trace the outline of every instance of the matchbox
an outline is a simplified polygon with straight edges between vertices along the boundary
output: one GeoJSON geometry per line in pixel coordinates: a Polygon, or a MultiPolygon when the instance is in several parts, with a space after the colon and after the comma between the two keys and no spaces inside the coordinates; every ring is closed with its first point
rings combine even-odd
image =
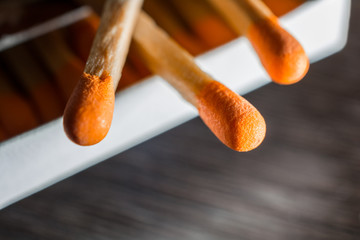
{"type": "MultiPolygon", "coordinates": [[[[62,117],[25,133],[0,143],[0,209],[57,182],[155,136],[197,116],[197,111],[189,104],[170,86],[157,76],[152,76],[118,93],[116,99],[114,117],[109,134],[102,142],[94,146],[82,147],[74,144],[65,135],[62,125],[62,117]]],[[[317,61],[341,50],[346,45],[351,0],[316,0],[308,2],[281,18],[281,22],[284,28],[294,35],[304,47],[312,62],[317,61]]],[[[244,38],[239,38],[200,56],[196,60],[201,68],[228,87],[242,95],[254,90],[270,82],[269,78],[248,41],[244,38]]]]}

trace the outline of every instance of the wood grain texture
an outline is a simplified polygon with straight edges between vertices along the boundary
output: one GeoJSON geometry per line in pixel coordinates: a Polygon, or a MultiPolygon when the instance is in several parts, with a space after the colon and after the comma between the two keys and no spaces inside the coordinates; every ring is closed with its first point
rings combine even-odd
{"type": "Polygon", "coordinates": [[[340,53],[313,65],[304,81],[294,86],[284,87],[271,84],[246,96],[262,112],[268,123],[268,134],[262,146],[253,152],[241,154],[227,149],[196,119],[108,160],[9,207],[0,212],[0,239],[129,239],[133,240],[154,239],[223,239],[230,240],[249,239],[354,240],[359,239],[360,233],[359,215],[360,209],[360,123],[359,43],[360,29],[357,25],[360,20],[360,1],[352,1],[352,17],[348,46],[340,53]]]}
{"type": "Polygon", "coordinates": [[[106,0],[99,27],[92,46],[85,68],[84,72],[93,75],[100,77],[110,75],[114,82],[114,91],[116,88],[121,76],[121,71],[125,61],[130,43],[132,34],[136,21],[137,16],[142,4],[142,0],[131,1],[123,0],[106,0]]]}
{"type": "Polygon", "coordinates": [[[143,12],[139,14],[139,17],[133,37],[133,47],[137,54],[141,57],[148,68],[153,72],[162,77],[167,81],[189,102],[197,108],[198,102],[197,97],[203,88],[213,80],[210,76],[201,70],[191,55],[181,47],[164,31],[159,27],[150,16],[143,12]],[[163,49],[160,51],[155,51],[160,48],[163,49]]]}

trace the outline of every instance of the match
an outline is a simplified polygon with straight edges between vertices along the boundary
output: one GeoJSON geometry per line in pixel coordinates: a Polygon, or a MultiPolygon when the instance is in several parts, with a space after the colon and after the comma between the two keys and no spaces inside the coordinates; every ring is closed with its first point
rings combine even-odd
{"type": "Polygon", "coordinates": [[[144,13],[140,13],[137,25],[133,37],[135,49],[142,58],[147,66],[153,73],[157,74],[169,82],[184,98],[198,109],[200,117],[210,129],[225,145],[234,150],[244,152],[249,151],[257,147],[264,140],[266,129],[265,121],[256,108],[243,98],[212,78],[198,67],[194,61],[193,57],[183,49],[160,28],[156,26],[155,22],[148,16],[144,13]]]}
{"type": "Polygon", "coordinates": [[[63,123],[66,134],[72,141],[80,145],[86,146],[95,144],[101,141],[107,134],[110,128],[114,109],[115,91],[121,76],[121,70],[124,64],[128,50],[133,30],[143,1],[141,0],[107,0],[105,4],[99,28],[94,40],[84,71],[69,100],[65,109],[63,123]]]}
{"type": "Polygon", "coordinates": [[[260,59],[261,62],[271,78],[275,83],[286,85],[295,83],[301,80],[306,74],[309,68],[309,60],[301,44],[290,34],[280,26],[278,19],[264,3],[260,0],[209,0],[213,5],[226,20],[236,33],[246,36],[251,43],[260,59]]]}

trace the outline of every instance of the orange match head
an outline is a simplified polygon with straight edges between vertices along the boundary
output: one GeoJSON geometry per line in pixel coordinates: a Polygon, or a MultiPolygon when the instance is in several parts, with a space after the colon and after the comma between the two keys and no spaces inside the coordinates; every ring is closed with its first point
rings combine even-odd
{"type": "Polygon", "coordinates": [[[205,123],[212,131],[225,145],[234,150],[244,152],[249,151],[259,146],[265,137],[266,129],[266,125],[264,119],[254,106],[252,106],[249,102],[220,83],[216,81],[212,81],[202,89],[197,98],[198,100],[198,108],[200,116],[205,123]]]}
{"type": "Polygon", "coordinates": [[[86,146],[95,144],[101,141],[107,134],[110,128],[113,114],[115,97],[112,78],[108,76],[100,78],[89,74],[83,73],[83,74],[68,102],[65,109],[63,123],[65,132],[72,141],[80,145],[86,146]]]}
{"type": "Polygon", "coordinates": [[[309,68],[309,60],[304,50],[298,41],[279,25],[277,18],[275,16],[269,18],[263,19],[252,24],[247,33],[247,37],[252,44],[266,70],[274,82],[286,85],[295,83],[301,80],[306,74],[309,68]]]}

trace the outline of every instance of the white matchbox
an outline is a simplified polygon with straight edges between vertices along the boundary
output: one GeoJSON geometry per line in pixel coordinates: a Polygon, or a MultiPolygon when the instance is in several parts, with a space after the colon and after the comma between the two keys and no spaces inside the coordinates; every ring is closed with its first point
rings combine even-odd
{"type": "MultiPolygon", "coordinates": [[[[108,158],[189,120],[197,116],[197,111],[180,96],[175,90],[159,77],[153,76],[117,94],[113,122],[108,136],[100,143],[94,146],[82,147],[74,144],[65,136],[62,125],[62,118],[58,119],[6,141],[0,144],[0,209],[9,205],[108,158]]],[[[341,50],[346,43],[347,39],[351,0],[313,0],[308,2],[281,18],[282,25],[299,40],[305,49],[312,62],[317,61],[341,50]]],[[[249,42],[242,37],[200,56],[196,60],[202,69],[227,86],[242,95],[254,90],[270,82],[269,77],[263,69],[249,42]]]]}

